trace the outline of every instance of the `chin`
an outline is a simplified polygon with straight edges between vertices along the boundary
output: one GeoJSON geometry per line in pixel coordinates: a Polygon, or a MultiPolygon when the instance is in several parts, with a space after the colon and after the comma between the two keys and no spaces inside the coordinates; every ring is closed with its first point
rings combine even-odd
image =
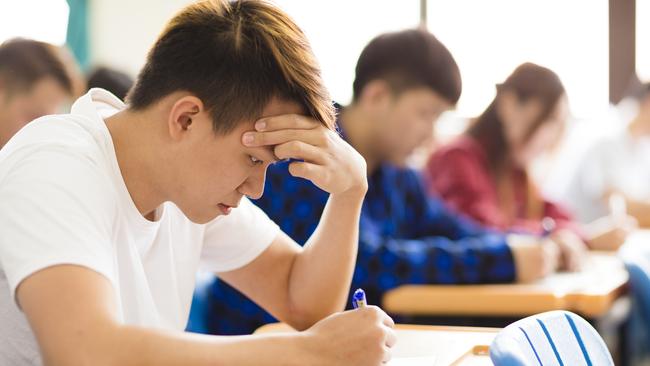
{"type": "Polygon", "coordinates": [[[398,167],[403,168],[408,166],[408,159],[404,157],[405,158],[401,158],[401,157],[399,158],[394,158],[390,159],[390,163],[398,167]]]}
{"type": "Polygon", "coordinates": [[[222,214],[218,208],[211,211],[205,210],[203,212],[191,211],[182,210],[186,217],[191,221],[196,224],[206,224],[213,220],[222,214]]]}

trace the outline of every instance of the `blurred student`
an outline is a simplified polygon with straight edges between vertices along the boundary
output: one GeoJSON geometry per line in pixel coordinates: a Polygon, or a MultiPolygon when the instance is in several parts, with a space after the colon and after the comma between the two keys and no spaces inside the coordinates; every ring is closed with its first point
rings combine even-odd
{"type": "Polygon", "coordinates": [[[88,89],[97,88],[105,89],[122,100],[126,98],[128,92],[134,84],[134,80],[127,74],[123,72],[103,66],[101,66],[94,69],[88,76],[88,89]]]}
{"type": "Polygon", "coordinates": [[[638,111],[632,121],[625,121],[614,134],[600,140],[592,146],[577,165],[565,195],[567,202],[582,222],[588,222],[607,216],[616,220],[618,216],[628,214],[637,219],[640,225],[646,227],[650,226],[650,83],[646,83],[635,97],[638,103],[638,111]]]}
{"type": "MultiPolygon", "coordinates": [[[[582,222],[600,221],[604,223],[624,221],[627,214],[634,217],[642,227],[650,227],[650,83],[645,83],[635,93],[617,107],[621,115],[626,114],[619,108],[626,108],[622,104],[636,104],[637,108],[627,119],[617,120],[617,130],[595,142],[580,159],[565,191],[563,197],[582,222]]],[[[650,249],[645,242],[640,243],[633,240],[622,248],[618,254],[631,270],[629,283],[630,291],[630,309],[628,333],[626,337],[629,341],[626,350],[629,360],[648,360],[650,339],[650,308],[647,302],[648,285],[650,256],[650,249]],[[639,270],[646,269],[644,274],[639,270]]],[[[642,362],[630,364],[644,364],[642,362]]]]}
{"type": "Polygon", "coordinates": [[[126,104],[103,89],[93,89],[74,103],[71,113],[44,117],[30,123],[0,151],[0,365],[351,365],[378,366],[390,360],[390,349],[396,342],[392,320],[376,306],[340,313],[346,302],[357,249],[359,216],[367,185],[364,159],[334,132],[334,112],[316,61],[304,34],[284,12],[265,1],[209,1],[192,3],[170,21],[150,51],[126,104]],[[304,332],[233,337],[215,337],[184,333],[198,266],[216,273],[287,323],[304,332]],[[300,247],[244,196],[258,198],[263,192],[266,168],[276,159],[299,159],[291,165],[292,173],[310,180],[329,193],[327,207],[307,249],[300,247]]]}
{"type": "Polygon", "coordinates": [[[527,171],[536,157],[555,146],[562,136],[568,116],[568,102],[564,87],[557,75],[549,69],[530,63],[521,64],[502,84],[497,86],[497,94],[488,107],[459,138],[434,152],[428,162],[425,170],[431,195],[445,200],[455,211],[464,214],[490,227],[506,231],[544,233],[543,223],[552,222],[553,232],[547,232],[560,246],[563,256],[563,267],[570,270],[579,269],[586,243],[593,249],[614,249],[621,245],[627,233],[626,229],[617,227],[597,228],[583,228],[572,220],[570,213],[562,207],[545,199],[530,178],[527,171]]]}
{"type": "MultiPolygon", "coordinates": [[[[353,88],[353,101],[349,106],[339,108],[338,123],[341,135],[366,158],[369,184],[361,215],[358,259],[352,283],[353,288],[362,287],[367,291],[369,301],[379,304],[385,292],[402,284],[457,284],[502,283],[533,280],[552,272],[556,265],[558,252],[554,244],[533,237],[507,236],[484,228],[450,211],[439,199],[428,199],[419,174],[405,166],[405,160],[432,132],[434,123],[442,113],[455,105],[461,93],[461,78],[457,64],[446,47],[431,34],[421,29],[379,35],[365,47],[358,60],[353,88]]],[[[293,177],[286,163],[269,167],[266,185],[266,195],[256,202],[283,230],[307,248],[311,246],[310,235],[318,230],[318,218],[325,209],[328,194],[307,180],[293,177]]],[[[246,333],[274,319],[218,279],[213,285],[210,293],[213,316],[207,323],[211,332],[230,334],[246,333]]]]}
{"type": "Polygon", "coordinates": [[[71,62],[63,58],[62,50],[55,46],[37,41],[25,39],[12,39],[0,44],[0,149],[25,125],[36,118],[58,112],[65,102],[74,95],[73,78],[66,63],[71,62]]]}

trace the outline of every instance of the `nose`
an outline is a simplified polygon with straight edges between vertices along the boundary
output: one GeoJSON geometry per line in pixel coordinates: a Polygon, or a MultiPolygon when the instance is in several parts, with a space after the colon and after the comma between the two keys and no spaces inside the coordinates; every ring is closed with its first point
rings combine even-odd
{"type": "Polygon", "coordinates": [[[255,169],[251,173],[240,187],[239,192],[248,197],[252,199],[260,199],[264,191],[265,180],[266,170],[268,165],[265,165],[255,169]]]}

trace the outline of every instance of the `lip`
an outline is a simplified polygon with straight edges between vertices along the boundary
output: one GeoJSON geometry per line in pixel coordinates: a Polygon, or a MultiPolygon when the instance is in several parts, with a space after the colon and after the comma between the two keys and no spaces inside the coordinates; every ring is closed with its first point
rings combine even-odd
{"type": "Polygon", "coordinates": [[[225,204],[219,203],[218,206],[224,215],[229,215],[232,210],[233,209],[237,207],[238,206],[232,206],[225,204]]]}

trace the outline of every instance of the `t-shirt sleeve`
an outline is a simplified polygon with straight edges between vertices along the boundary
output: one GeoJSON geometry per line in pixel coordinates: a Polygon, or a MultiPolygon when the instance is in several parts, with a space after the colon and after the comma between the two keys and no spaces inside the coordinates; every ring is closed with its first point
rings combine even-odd
{"type": "Polygon", "coordinates": [[[279,227],[259,208],[250,202],[247,198],[243,198],[239,206],[231,211],[230,215],[218,217],[206,225],[201,261],[203,270],[214,272],[224,272],[237,269],[244,266],[252,261],[266,249],[278,235],[280,231],[279,227]]]}
{"type": "Polygon", "coordinates": [[[38,271],[54,265],[71,264],[87,267],[107,277],[112,284],[116,283],[114,270],[110,230],[115,211],[109,183],[95,163],[87,156],[67,151],[63,148],[53,149],[48,148],[21,154],[14,151],[14,156],[5,157],[0,172],[0,221],[2,225],[0,232],[0,263],[8,279],[13,299],[17,287],[25,278],[38,271]]]}

